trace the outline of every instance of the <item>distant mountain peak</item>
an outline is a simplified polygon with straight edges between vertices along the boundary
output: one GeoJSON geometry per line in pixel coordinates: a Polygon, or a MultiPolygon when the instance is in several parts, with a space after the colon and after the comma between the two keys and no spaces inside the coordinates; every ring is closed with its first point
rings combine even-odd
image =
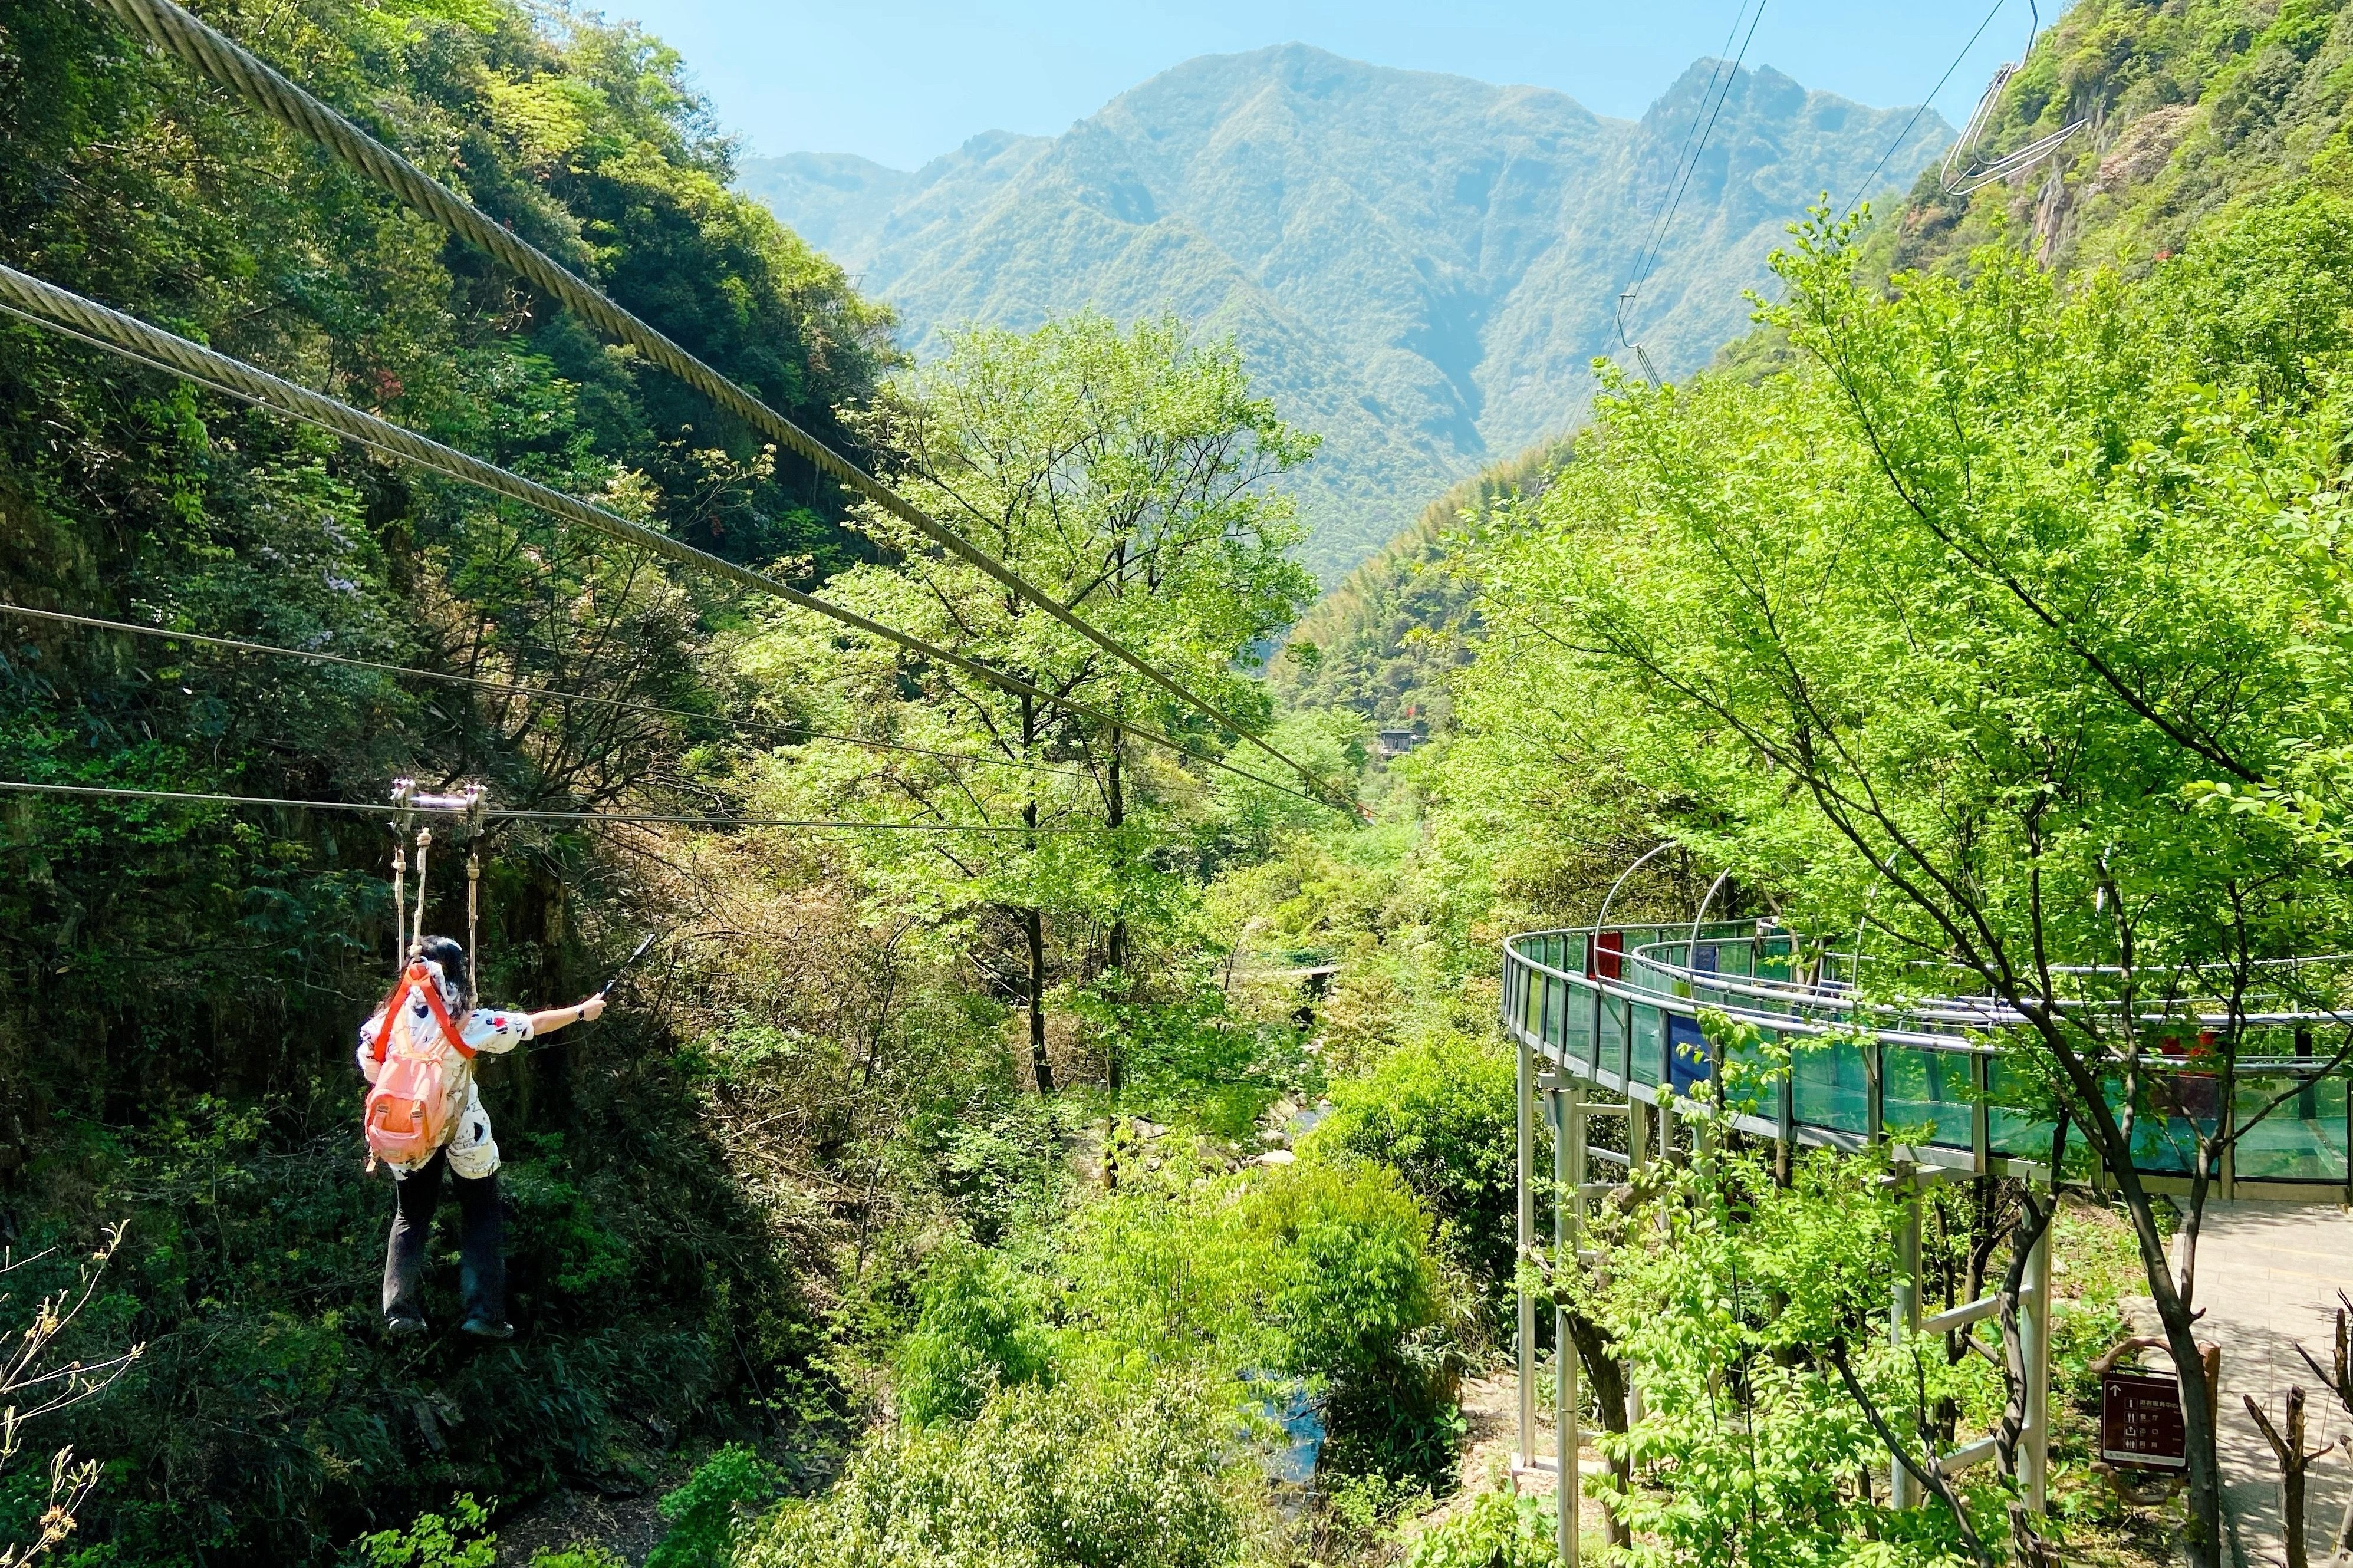
{"type": "MultiPolygon", "coordinates": [[[[1645,110],[1639,123],[1654,130],[1670,130],[1679,136],[1688,131],[1694,114],[1704,113],[1718,89],[1724,94],[1724,113],[1794,117],[1812,108],[1836,106],[1869,113],[1878,112],[1831,93],[1812,90],[1769,65],[1744,66],[1709,57],[1695,61],[1645,110]],[[1728,86],[1723,76],[1727,68],[1732,74],[1728,86]]],[[[1909,107],[1884,112],[1908,114],[1909,107]]]]}
{"type": "MultiPolygon", "coordinates": [[[[900,309],[911,349],[935,353],[944,330],[972,321],[1023,328],[1089,308],[1124,319],[1172,310],[1210,335],[1232,335],[1287,417],[1326,437],[1301,497],[1313,532],[1306,558],[1328,581],[1370,553],[1456,477],[1576,422],[1591,391],[1590,360],[1619,347],[1611,318],[1714,79],[1724,100],[1636,313],[1646,349],[1665,374],[1693,370],[1749,324],[1745,290],[1768,282],[1764,258],[1822,190],[1851,191],[1878,162],[1911,111],[1874,110],[1809,89],[1779,71],[1694,61],[1638,122],[1599,117],[1558,91],[1370,65],[1297,42],[1187,60],[1132,88],[1056,138],[987,132],[911,174],[826,154],[744,160],[741,184],[900,309]]],[[[1926,114],[1886,163],[1885,184],[1905,184],[1950,138],[1944,121],[1926,114]]]]}

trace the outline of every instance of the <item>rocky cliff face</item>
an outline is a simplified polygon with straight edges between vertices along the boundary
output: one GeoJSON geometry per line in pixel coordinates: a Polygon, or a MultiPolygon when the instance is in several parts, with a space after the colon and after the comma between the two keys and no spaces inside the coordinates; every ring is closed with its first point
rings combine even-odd
{"type": "MultiPolygon", "coordinates": [[[[1560,93],[1364,65],[1297,45],[1191,61],[1141,85],[1055,139],[988,133],[911,174],[838,154],[744,160],[741,184],[902,311],[909,346],[927,354],[964,321],[1021,327],[1083,307],[1124,318],[1171,310],[1209,333],[1233,335],[1287,417],[1326,437],[1301,498],[1314,530],[1307,558],[1329,581],[1373,552],[1453,479],[1574,423],[1590,394],[1592,358],[1620,350],[1613,315],[1665,204],[1665,189],[1720,68],[1699,61],[1637,122],[1597,117],[1560,93]]],[[[1694,369],[1748,324],[1744,290],[1767,282],[1764,261],[1789,222],[1825,192],[1848,200],[1902,130],[1911,111],[1867,110],[1764,69],[1737,72],[1630,324],[1662,375],[1694,369]]],[[[1906,184],[1950,136],[1930,114],[1887,157],[1883,182],[1906,184]]]]}

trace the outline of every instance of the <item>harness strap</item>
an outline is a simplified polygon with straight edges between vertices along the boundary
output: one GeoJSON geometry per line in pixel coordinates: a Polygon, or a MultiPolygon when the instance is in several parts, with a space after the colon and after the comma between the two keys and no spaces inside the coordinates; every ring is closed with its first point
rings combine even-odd
{"type": "Polygon", "coordinates": [[[373,1059],[380,1067],[385,1059],[388,1041],[395,1022],[409,991],[416,990],[424,997],[446,1043],[469,1062],[478,1054],[465,1043],[450,1017],[427,967],[421,962],[410,963],[385,1006],[382,1021],[372,1046],[373,1059]]]}

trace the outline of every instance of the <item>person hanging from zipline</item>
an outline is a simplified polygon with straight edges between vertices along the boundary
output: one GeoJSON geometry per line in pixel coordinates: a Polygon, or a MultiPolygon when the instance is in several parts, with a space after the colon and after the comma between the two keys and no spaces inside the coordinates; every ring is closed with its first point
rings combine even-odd
{"type": "Polygon", "coordinates": [[[392,993],[359,1030],[358,1063],[370,1086],[364,1118],[372,1166],[380,1160],[394,1171],[396,1201],[383,1277],[382,1309],[387,1332],[405,1337],[426,1330],[420,1298],[422,1266],[429,1226],[439,1202],[445,1168],[453,1182],[461,1215],[463,1333],[494,1341],[512,1337],[505,1304],[501,1209],[496,1175],[501,1157],[474,1080],[472,1062],[480,1053],[504,1054],[522,1042],[600,1016],[606,1004],[602,991],[574,1005],[529,1014],[477,1005],[466,949],[448,937],[429,937],[417,943],[392,993]]]}

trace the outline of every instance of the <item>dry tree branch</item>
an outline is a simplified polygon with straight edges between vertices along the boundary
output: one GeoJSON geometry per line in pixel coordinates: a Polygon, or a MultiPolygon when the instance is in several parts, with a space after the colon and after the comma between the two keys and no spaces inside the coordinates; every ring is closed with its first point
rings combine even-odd
{"type": "MultiPolygon", "coordinates": [[[[102,1394],[144,1353],[143,1342],[98,1361],[73,1360],[52,1364],[51,1354],[93,1298],[100,1279],[124,1240],[128,1221],[108,1227],[102,1245],[82,1263],[77,1281],[38,1300],[12,1349],[0,1358],[0,1469],[21,1449],[25,1426],[102,1394]]],[[[30,1540],[0,1549],[0,1568],[20,1568],[58,1547],[75,1529],[77,1510],[95,1483],[100,1469],[95,1460],[74,1464],[70,1447],[60,1447],[51,1458],[48,1500],[36,1522],[37,1534],[30,1540]]],[[[56,1247],[23,1258],[0,1254],[0,1283],[18,1270],[56,1254],[56,1247]]],[[[8,1292],[0,1289],[0,1306],[8,1302],[8,1292]]]]}

